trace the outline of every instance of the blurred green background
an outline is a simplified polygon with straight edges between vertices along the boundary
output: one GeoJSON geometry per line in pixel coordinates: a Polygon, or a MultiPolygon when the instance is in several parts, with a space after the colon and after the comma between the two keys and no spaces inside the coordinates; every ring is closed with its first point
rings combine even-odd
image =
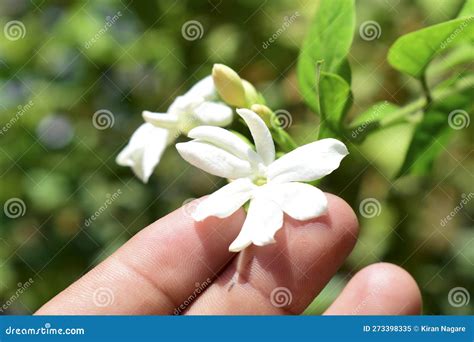
{"type": "MultiPolygon", "coordinates": [[[[18,218],[0,211],[0,305],[8,304],[1,314],[23,314],[32,312],[107,256],[143,227],[182,205],[186,200],[212,192],[219,181],[188,165],[170,147],[148,185],[142,184],[129,169],[117,166],[113,160],[141,121],[141,110],[164,111],[174,98],[211,71],[213,63],[227,63],[262,92],[273,109],[284,109],[290,112],[293,120],[289,130],[298,142],[308,142],[318,123],[317,118],[307,110],[298,94],[295,67],[298,50],[318,3],[312,0],[234,1],[213,0],[195,1],[121,1],[5,0],[0,3],[0,28],[5,28],[13,19],[21,22],[19,38],[12,40],[5,31],[0,33],[0,126],[4,128],[0,136],[0,203],[3,208],[14,199],[20,204],[18,218]],[[201,36],[194,40],[185,39],[181,27],[190,20],[198,21],[202,27],[201,36]],[[96,129],[92,116],[99,110],[111,111],[113,121],[104,129],[96,129]],[[262,45],[296,12],[298,17],[266,48],[262,45]],[[120,195],[89,226],[85,222],[118,191],[120,195]],[[20,296],[15,295],[31,277],[32,283],[20,296]]],[[[361,201],[372,197],[380,203],[373,218],[360,216],[361,228],[360,241],[344,266],[310,308],[309,313],[320,313],[340,291],[354,273],[368,264],[380,261],[393,262],[405,268],[415,277],[422,291],[425,314],[467,314],[473,312],[474,299],[462,306],[450,305],[448,291],[459,286],[474,296],[474,256],[473,203],[469,200],[446,226],[440,222],[473,191],[472,126],[458,131],[437,160],[430,175],[422,178],[409,176],[395,182],[391,180],[402,160],[413,128],[411,124],[402,124],[378,133],[353,150],[341,168],[322,183],[322,188],[346,199],[358,214],[361,201]]],[[[377,101],[384,100],[402,104],[417,97],[420,91],[414,82],[391,69],[385,59],[388,48],[399,35],[454,17],[463,1],[412,1],[366,0],[357,2],[357,26],[368,20],[375,20],[382,28],[379,39],[367,41],[356,35],[349,59],[353,68],[354,116],[377,101]]]]}

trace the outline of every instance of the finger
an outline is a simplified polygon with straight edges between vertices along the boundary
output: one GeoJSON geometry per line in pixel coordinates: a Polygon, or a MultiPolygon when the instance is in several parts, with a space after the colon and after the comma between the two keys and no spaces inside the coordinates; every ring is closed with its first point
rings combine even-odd
{"type": "MultiPolygon", "coordinates": [[[[196,284],[200,287],[203,282],[207,283],[216,276],[220,269],[228,263],[233,256],[228,250],[228,246],[237,235],[242,225],[244,214],[241,210],[226,219],[211,218],[203,222],[196,223],[183,209],[179,209],[141,231],[111,256],[41,308],[36,314],[171,314],[196,288],[196,284]]],[[[187,206],[194,206],[194,202],[187,206]]]]}
{"type": "Polygon", "coordinates": [[[251,246],[245,254],[243,271],[239,277],[235,277],[238,260],[234,259],[232,263],[201,297],[194,301],[187,314],[297,314],[303,311],[330,279],[341,265],[355,244],[357,233],[357,220],[351,208],[341,199],[328,193],[328,215],[309,221],[297,221],[285,216],[285,225],[276,236],[277,243],[262,247],[251,246]],[[230,285],[235,278],[239,279],[234,286],[230,285]]]}
{"type": "Polygon", "coordinates": [[[422,301],[420,291],[415,281],[407,271],[395,265],[387,263],[379,263],[368,266],[357,273],[349,282],[342,292],[325,313],[327,315],[412,315],[421,313],[422,301]]]}

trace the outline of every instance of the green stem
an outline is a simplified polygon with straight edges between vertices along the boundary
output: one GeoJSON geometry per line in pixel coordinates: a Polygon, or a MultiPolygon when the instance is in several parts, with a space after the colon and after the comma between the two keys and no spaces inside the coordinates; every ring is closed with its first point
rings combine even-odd
{"type": "MultiPolygon", "coordinates": [[[[386,118],[379,121],[380,126],[383,127],[393,123],[395,121],[399,121],[406,118],[408,116],[422,110],[427,105],[427,101],[425,98],[421,98],[397,110],[392,113],[386,118]]],[[[474,75],[471,75],[462,79],[455,84],[449,88],[437,88],[433,91],[431,96],[433,102],[441,101],[446,98],[459,92],[469,88],[474,87],[474,75]]]]}
{"type": "Polygon", "coordinates": [[[433,100],[431,95],[429,87],[427,82],[426,73],[422,75],[421,82],[421,83],[426,102],[424,107],[425,111],[431,104],[433,100]]]}

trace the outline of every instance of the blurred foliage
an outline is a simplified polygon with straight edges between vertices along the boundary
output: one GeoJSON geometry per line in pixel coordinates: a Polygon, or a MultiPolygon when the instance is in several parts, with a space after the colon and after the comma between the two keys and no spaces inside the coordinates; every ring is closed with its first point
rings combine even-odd
{"type": "MultiPolygon", "coordinates": [[[[289,130],[299,143],[311,141],[318,126],[317,118],[303,104],[296,82],[296,62],[299,50],[318,4],[312,0],[238,1],[120,1],[4,0],[0,5],[0,28],[17,19],[25,25],[24,37],[11,41],[3,31],[0,38],[0,126],[9,128],[0,135],[0,205],[15,197],[25,203],[24,215],[13,219],[2,210],[0,225],[0,304],[6,303],[30,277],[34,280],[32,286],[8,306],[7,313],[30,313],[107,256],[143,227],[180,206],[186,199],[201,196],[213,190],[217,180],[188,165],[169,149],[148,185],[140,183],[129,169],[116,166],[114,158],[141,122],[141,110],[164,111],[174,98],[210,72],[213,63],[226,63],[258,87],[274,109],[287,109],[292,115],[293,123],[289,130]],[[184,39],[181,31],[183,23],[197,19],[203,26],[202,38],[192,41],[184,39]],[[113,113],[113,126],[104,130],[95,128],[91,117],[101,108],[113,113]],[[300,13],[297,18],[268,48],[262,46],[294,12],[300,13]],[[87,220],[118,190],[122,194],[88,226],[87,220]],[[91,44],[106,23],[120,12],[119,18],[91,44]]],[[[473,312],[474,299],[467,306],[455,307],[448,303],[448,292],[455,287],[464,287],[472,292],[474,281],[474,232],[472,228],[473,202],[468,202],[444,227],[440,222],[472,191],[472,125],[456,132],[426,176],[407,176],[396,181],[392,180],[402,164],[414,130],[414,123],[406,122],[391,126],[370,136],[344,162],[342,167],[320,185],[347,200],[357,213],[362,199],[375,198],[381,203],[380,215],[372,218],[360,217],[361,228],[360,241],[343,268],[311,306],[309,313],[321,312],[340,291],[353,273],[371,263],[381,261],[393,262],[407,269],[417,281],[423,293],[424,312],[428,314],[464,314],[473,312]]],[[[365,0],[357,2],[356,32],[362,22],[373,20],[381,25],[381,35],[377,40],[365,41],[357,33],[348,59],[351,64],[354,101],[350,116],[362,113],[377,101],[386,101],[402,105],[422,92],[414,80],[395,72],[385,60],[389,46],[402,34],[455,17],[463,1],[413,1],[365,0]]],[[[472,60],[461,68],[473,68],[472,60]]]]}

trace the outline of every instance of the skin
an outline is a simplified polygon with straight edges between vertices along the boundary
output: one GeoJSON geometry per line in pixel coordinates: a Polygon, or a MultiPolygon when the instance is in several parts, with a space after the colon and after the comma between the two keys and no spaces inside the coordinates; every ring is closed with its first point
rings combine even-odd
{"type": "MultiPolygon", "coordinates": [[[[82,315],[135,314],[139,315],[172,314],[185,303],[178,312],[182,314],[205,315],[222,314],[226,315],[261,314],[277,315],[286,314],[300,314],[323,288],[343,263],[356,243],[358,231],[357,219],[349,205],[334,195],[328,194],[328,214],[309,221],[296,221],[285,215],[285,225],[275,236],[277,243],[262,247],[252,246],[238,254],[229,252],[228,247],[240,230],[246,216],[242,209],[225,219],[211,218],[197,224],[182,208],[173,212],[142,230],[106,260],[52,299],[37,311],[37,315],[82,315]],[[272,304],[271,293],[276,287],[285,287],[290,291],[292,299],[288,306],[279,307],[272,304]],[[105,290],[109,299],[105,304],[98,299],[98,293],[105,290]],[[196,292],[197,287],[201,289],[199,297],[188,300],[189,296],[196,292]]],[[[411,315],[421,313],[421,296],[417,284],[405,270],[392,264],[378,263],[369,266],[356,273],[342,292],[325,313],[329,315],[411,315]]]]}

